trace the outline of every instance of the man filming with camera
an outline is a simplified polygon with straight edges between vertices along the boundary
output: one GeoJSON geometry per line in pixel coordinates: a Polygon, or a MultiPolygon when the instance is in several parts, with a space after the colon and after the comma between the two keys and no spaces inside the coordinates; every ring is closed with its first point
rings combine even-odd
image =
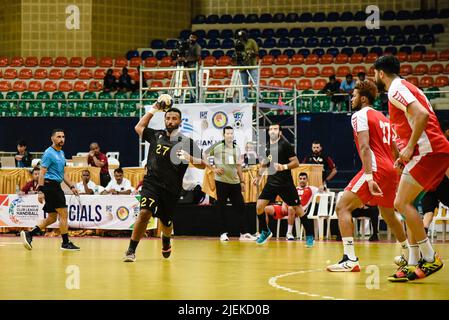
{"type": "MultiPolygon", "coordinates": [[[[234,59],[238,66],[257,66],[257,58],[259,53],[259,49],[257,43],[254,39],[248,38],[247,32],[245,30],[241,30],[237,32],[237,39],[235,45],[235,54],[234,59]]],[[[247,85],[250,83],[249,79],[251,78],[251,83],[254,85],[258,84],[258,69],[241,69],[240,73],[243,85],[247,85]]],[[[248,99],[249,92],[248,87],[243,87],[243,100],[246,102],[248,99]]]]}

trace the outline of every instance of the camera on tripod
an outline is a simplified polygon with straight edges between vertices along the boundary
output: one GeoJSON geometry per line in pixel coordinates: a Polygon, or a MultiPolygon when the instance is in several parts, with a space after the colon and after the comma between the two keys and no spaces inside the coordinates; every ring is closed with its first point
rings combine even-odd
{"type": "Polygon", "coordinates": [[[171,55],[172,59],[177,61],[178,64],[183,64],[185,63],[184,59],[185,59],[188,53],[188,51],[190,47],[190,43],[187,41],[183,40],[179,40],[177,44],[176,49],[173,50],[171,55]]]}
{"type": "Polygon", "coordinates": [[[245,46],[243,42],[239,39],[237,39],[235,43],[235,59],[237,64],[239,65],[243,65],[245,61],[245,55],[246,57],[245,50],[245,46]]]}

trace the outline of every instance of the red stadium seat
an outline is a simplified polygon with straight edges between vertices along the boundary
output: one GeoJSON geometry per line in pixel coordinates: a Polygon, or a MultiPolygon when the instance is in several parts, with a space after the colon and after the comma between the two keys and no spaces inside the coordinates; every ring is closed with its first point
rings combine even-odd
{"type": "Polygon", "coordinates": [[[320,73],[319,68],[317,67],[307,67],[305,71],[305,75],[306,77],[310,77],[312,78],[317,77],[320,73]]]}
{"type": "Polygon", "coordinates": [[[293,89],[297,86],[295,85],[297,85],[296,80],[292,79],[288,79],[284,81],[283,86],[283,87],[293,89]]]}
{"type": "Polygon", "coordinates": [[[15,81],[12,88],[13,91],[22,92],[27,90],[27,85],[25,81],[19,80],[17,81],[15,81]]]}
{"type": "Polygon", "coordinates": [[[171,57],[166,57],[162,58],[160,63],[159,66],[162,67],[171,67],[173,65],[173,61],[172,61],[171,57]]]}
{"type": "Polygon", "coordinates": [[[445,51],[441,51],[438,57],[438,61],[448,61],[449,59],[449,50],[443,50],[445,51]]]}
{"type": "Polygon", "coordinates": [[[11,91],[11,83],[8,81],[0,81],[0,91],[2,92],[6,92],[11,91]]]}
{"type": "Polygon", "coordinates": [[[53,65],[53,58],[51,57],[42,57],[40,60],[39,66],[42,67],[52,67],[53,65]]]}
{"type": "Polygon", "coordinates": [[[227,70],[223,69],[217,69],[212,72],[212,78],[217,79],[223,79],[228,77],[228,73],[227,70]]]}
{"type": "Polygon", "coordinates": [[[89,88],[87,89],[91,92],[95,92],[102,91],[103,89],[103,83],[95,80],[96,81],[91,81],[89,84],[89,88]]]}
{"type": "MultiPolygon", "coordinates": [[[[219,80],[211,80],[209,83],[209,85],[214,86],[218,86],[222,85],[222,82],[219,80]]],[[[221,90],[224,88],[218,87],[211,87],[206,89],[209,91],[214,91],[221,90]]]]}
{"type": "Polygon", "coordinates": [[[446,76],[438,76],[435,80],[434,85],[437,87],[442,87],[449,86],[449,78],[446,76]]]}
{"type": "Polygon", "coordinates": [[[215,66],[217,62],[215,57],[213,56],[208,56],[203,60],[203,64],[206,68],[207,67],[215,66]]]}
{"type": "Polygon", "coordinates": [[[113,59],[110,57],[104,57],[102,58],[101,58],[98,65],[101,67],[106,68],[111,68],[113,65],[113,59]]]}
{"type": "Polygon", "coordinates": [[[419,82],[418,77],[412,76],[408,77],[407,76],[406,80],[414,85],[418,87],[419,86],[419,82]]]}
{"type": "Polygon", "coordinates": [[[262,58],[261,63],[261,65],[270,65],[274,64],[274,57],[270,55],[266,55],[262,58]]]}
{"type": "Polygon", "coordinates": [[[14,69],[8,68],[10,69],[6,69],[3,73],[3,78],[6,79],[16,79],[17,77],[17,71],[18,70],[14,69]]]}
{"type": "Polygon", "coordinates": [[[407,76],[413,73],[413,66],[409,64],[402,64],[400,67],[400,75],[403,76],[407,76]]]}
{"type": "Polygon", "coordinates": [[[78,68],[83,66],[83,61],[81,57],[73,57],[70,59],[69,66],[73,68],[78,68]]]}
{"type": "Polygon", "coordinates": [[[97,67],[97,61],[96,57],[86,57],[86,58],[84,62],[84,67],[97,67]]]}
{"type": "Polygon", "coordinates": [[[34,67],[38,66],[38,58],[36,57],[28,57],[25,59],[25,63],[24,63],[26,67],[34,67]]]}
{"type": "Polygon", "coordinates": [[[46,79],[48,75],[46,69],[36,69],[35,73],[34,74],[34,78],[37,79],[46,79]]]}
{"type": "Polygon", "coordinates": [[[71,80],[76,79],[77,77],[77,70],[75,69],[67,69],[64,73],[64,79],[71,80]]]}
{"type": "Polygon", "coordinates": [[[140,80],[139,76],[140,78],[139,71],[138,73],[137,69],[130,69],[129,68],[128,73],[132,80],[137,81],[138,81],[140,80]]]}
{"type": "Polygon", "coordinates": [[[422,77],[419,83],[419,86],[422,88],[428,88],[433,86],[434,84],[434,82],[433,77],[427,76],[423,76],[425,77],[422,77]]]}
{"type": "Polygon", "coordinates": [[[273,87],[282,87],[282,83],[281,80],[277,79],[273,79],[268,82],[268,86],[273,87]]]}
{"type": "Polygon", "coordinates": [[[129,62],[129,66],[131,67],[135,67],[135,68],[140,66],[142,63],[142,59],[139,57],[133,57],[129,62]]]}
{"type": "Polygon", "coordinates": [[[143,74],[145,80],[152,79],[153,77],[153,76],[152,72],[148,71],[145,71],[143,74]]]}
{"type": "Polygon", "coordinates": [[[438,55],[436,51],[431,50],[430,52],[430,50],[425,53],[424,53],[422,57],[422,61],[433,61],[437,59],[438,55]]]}
{"type": "Polygon", "coordinates": [[[122,70],[120,69],[113,69],[113,76],[117,79],[120,77],[121,73],[122,70]]]}
{"type": "Polygon", "coordinates": [[[291,70],[290,77],[297,78],[302,77],[304,74],[304,69],[301,67],[293,67],[291,70]]]}
{"type": "Polygon", "coordinates": [[[400,62],[403,62],[407,61],[408,57],[408,53],[406,52],[398,52],[398,54],[396,56],[400,62]]]}
{"type": "Polygon", "coordinates": [[[349,60],[347,55],[345,54],[339,53],[341,54],[338,54],[335,58],[335,63],[338,64],[346,64],[348,61],[349,60]]]}
{"type": "Polygon", "coordinates": [[[447,64],[444,70],[445,75],[446,74],[449,74],[449,64],[447,64]]]}
{"type": "Polygon", "coordinates": [[[298,83],[297,89],[300,90],[307,90],[311,88],[312,88],[312,83],[310,79],[301,79],[298,83]]]}
{"type": "Polygon", "coordinates": [[[265,88],[267,85],[267,81],[264,79],[260,79],[259,82],[259,84],[261,88],[265,88]]]}
{"type": "Polygon", "coordinates": [[[354,76],[358,76],[356,75],[361,72],[366,73],[367,73],[366,67],[364,66],[355,66],[352,71],[352,73],[354,76]]]}
{"type": "Polygon", "coordinates": [[[274,76],[276,78],[285,78],[289,76],[289,72],[287,68],[283,67],[280,67],[275,69],[274,76]]]}
{"type": "Polygon", "coordinates": [[[9,66],[12,67],[22,67],[23,65],[23,58],[21,57],[13,57],[10,62],[9,66]]]}
{"type": "Polygon", "coordinates": [[[365,63],[374,63],[378,57],[378,55],[376,53],[372,52],[367,55],[365,59],[365,63]]]}
{"type": "Polygon", "coordinates": [[[321,69],[320,76],[327,77],[328,77],[335,74],[335,70],[333,66],[326,66],[321,69]]]}
{"type": "Polygon", "coordinates": [[[106,74],[106,70],[104,69],[96,69],[94,72],[93,78],[96,79],[103,80],[106,74]]]}
{"type": "Polygon", "coordinates": [[[92,77],[92,71],[89,69],[81,69],[78,75],[78,78],[81,79],[91,79],[92,77]]]}
{"type": "Polygon", "coordinates": [[[324,79],[316,79],[313,84],[312,89],[315,90],[322,90],[324,88],[327,83],[328,82],[324,79]]]}
{"type": "Polygon", "coordinates": [[[232,64],[232,58],[226,55],[224,55],[219,58],[217,62],[217,66],[228,66],[232,64]]]}
{"type": "Polygon", "coordinates": [[[371,66],[368,70],[367,75],[370,77],[374,77],[375,75],[374,66],[371,66]]]}
{"type": "Polygon", "coordinates": [[[49,80],[44,83],[43,90],[47,92],[52,92],[57,90],[57,86],[56,82],[49,80]]]}
{"type": "Polygon", "coordinates": [[[27,68],[23,68],[25,69],[21,69],[18,75],[18,78],[21,79],[31,79],[33,77],[33,73],[31,69],[27,68]]]}
{"type": "Polygon", "coordinates": [[[68,92],[72,91],[73,86],[72,86],[71,82],[67,81],[62,81],[59,83],[59,87],[58,89],[59,91],[68,92]]]}
{"type": "Polygon", "coordinates": [[[336,76],[340,77],[344,77],[348,74],[351,74],[351,70],[350,70],[349,66],[339,66],[336,71],[336,76]]]}
{"type": "Polygon", "coordinates": [[[9,61],[8,57],[3,56],[1,57],[0,58],[0,67],[7,67],[9,65],[9,61]]]}
{"type": "Polygon", "coordinates": [[[293,55],[290,61],[290,64],[295,65],[299,65],[304,63],[304,58],[303,56],[299,54],[294,54],[296,55],[293,55]]]}
{"type": "Polygon", "coordinates": [[[332,55],[328,54],[323,54],[325,55],[321,56],[320,60],[320,64],[329,64],[333,63],[334,57],[332,55]]]}
{"type": "Polygon", "coordinates": [[[156,59],[158,58],[153,57],[149,57],[147,58],[146,58],[144,62],[144,66],[147,68],[152,68],[157,67],[158,60],[156,59]]]}
{"type": "Polygon", "coordinates": [[[409,57],[408,61],[410,62],[414,62],[421,61],[422,59],[422,53],[420,52],[411,52],[413,53],[409,55],[409,57]]]}
{"type": "Polygon", "coordinates": [[[126,58],[122,57],[119,57],[115,59],[115,61],[114,66],[118,68],[120,68],[127,67],[128,65],[128,60],[126,58]]]}
{"type": "Polygon", "coordinates": [[[54,62],[54,66],[57,67],[67,67],[68,65],[68,58],[66,57],[57,57],[54,62]]]}
{"type": "Polygon", "coordinates": [[[309,65],[314,65],[318,63],[319,62],[319,58],[318,55],[314,54],[309,54],[306,59],[305,58],[304,64],[309,65]]]}
{"type": "Polygon", "coordinates": [[[165,71],[155,71],[153,75],[154,79],[165,79],[167,75],[167,72],[165,71]]]}
{"type": "Polygon", "coordinates": [[[414,71],[413,70],[413,75],[423,75],[428,73],[428,66],[425,64],[418,64],[417,66],[416,64],[414,71]]]}
{"type": "Polygon", "coordinates": [[[263,78],[271,78],[273,76],[273,72],[272,68],[268,68],[264,67],[266,68],[261,68],[260,73],[260,77],[263,78]]]}
{"type": "Polygon", "coordinates": [[[359,53],[355,53],[350,57],[349,62],[349,63],[354,64],[358,64],[363,62],[363,55],[359,53]]]}
{"type": "Polygon", "coordinates": [[[430,68],[428,74],[435,75],[439,74],[444,72],[444,66],[441,64],[432,64],[430,68]]]}
{"type": "Polygon", "coordinates": [[[40,81],[30,81],[28,87],[28,91],[34,92],[38,92],[42,91],[42,85],[40,81]]]}
{"type": "Polygon", "coordinates": [[[160,81],[152,81],[150,85],[150,87],[155,87],[155,88],[159,87],[163,87],[163,83],[160,81]]]}
{"type": "Polygon", "coordinates": [[[275,64],[278,65],[287,65],[289,63],[289,59],[287,55],[280,55],[276,58],[275,59],[275,64]]]}
{"type": "Polygon", "coordinates": [[[88,87],[87,82],[81,81],[76,81],[74,85],[74,90],[78,92],[83,92],[88,90],[88,87]]]}

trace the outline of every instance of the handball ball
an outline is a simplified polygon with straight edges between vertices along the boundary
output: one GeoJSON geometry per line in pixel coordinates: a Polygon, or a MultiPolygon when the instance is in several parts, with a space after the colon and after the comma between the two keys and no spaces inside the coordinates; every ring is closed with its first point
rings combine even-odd
{"type": "Polygon", "coordinates": [[[158,97],[157,102],[159,106],[162,111],[166,111],[172,107],[173,105],[173,100],[171,96],[167,94],[163,94],[158,97]]]}

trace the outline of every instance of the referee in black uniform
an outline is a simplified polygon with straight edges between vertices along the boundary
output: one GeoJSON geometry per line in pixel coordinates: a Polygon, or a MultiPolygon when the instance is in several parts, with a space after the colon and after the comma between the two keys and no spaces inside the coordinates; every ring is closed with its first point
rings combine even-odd
{"type": "Polygon", "coordinates": [[[300,217],[302,223],[306,231],[308,237],[312,236],[312,246],[313,244],[313,229],[310,221],[305,214],[301,206],[300,199],[293,181],[291,170],[299,166],[299,161],[291,145],[281,138],[282,133],[280,124],[271,124],[269,127],[269,133],[270,143],[266,150],[266,158],[261,161],[261,167],[253,183],[258,185],[264,172],[268,167],[268,177],[267,182],[258,198],[256,207],[261,233],[256,242],[259,244],[264,244],[273,236],[266,223],[265,208],[269,203],[274,201],[278,194],[286,204],[294,208],[296,215],[300,217]]]}
{"type": "Polygon", "coordinates": [[[201,157],[201,152],[193,140],[180,133],[179,129],[182,119],[181,111],[173,107],[165,112],[165,124],[166,130],[154,130],[147,127],[154,114],[160,110],[160,105],[156,102],[150,111],[144,115],[135,128],[138,135],[150,144],[147,160],[147,172],[145,176],[141,193],[140,214],[135,224],[129,246],[124,258],[123,262],[134,262],[136,248],[146,229],[149,220],[152,216],[158,218],[162,224],[162,254],[164,258],[168,258],[172,252],[170,238],[173,228],[172,222],[174,210],[179,199],[184,175],[190,162],[199,169],[205,169],[205,164],[201,157]]]}
{"type": "Polygon", "coordinates": [[[68,215],[65,195],[60,185],[64,181],[74,194],[78,197],[78,192],[75,186],[65,173],[65,166],[66,164],[65,155],[62,149],[65,142],[65,135],[63,129],[54,129],[52,133],[51,139],[53,143],[51,147],[47,148],[41,160],[41,166],[38,184],[38,202],[45,203],[43,210],[48,213],[48,217],[37,226],[30,232],[22,231],[21,236],[24,245],[26,249],[31,250],[33,236],[38,234],[48,226],[56,222],[59,215],[59,227],[63,241],[61,246],[61,250],[70,251],[77,251],[81,249],[68,240],[68,215]]]}

